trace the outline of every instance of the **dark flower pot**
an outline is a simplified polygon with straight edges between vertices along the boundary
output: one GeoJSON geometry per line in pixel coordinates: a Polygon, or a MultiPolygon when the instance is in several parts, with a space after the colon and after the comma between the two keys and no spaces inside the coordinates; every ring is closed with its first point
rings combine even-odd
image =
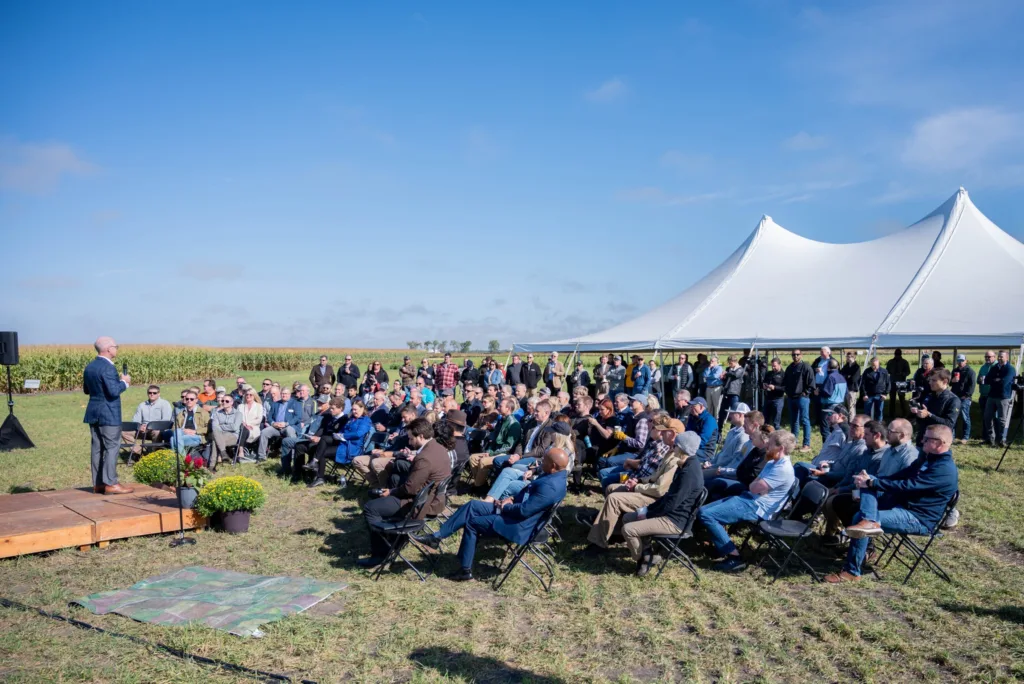
{"type": "Polygon", "coordinates": [[[221,514],[221,523],[224,531],[233,534],[244,533],[248,531],[249,527],[251,511],[233,511],[227,512],[221,514]]]}
{"type": "Polygon", "coordinates": [[[178,489],[178,497],[182,508],[187,509],[191,509],[193,506],[198,496],[198,489],[191,487],[182,487],[178,489]]]}

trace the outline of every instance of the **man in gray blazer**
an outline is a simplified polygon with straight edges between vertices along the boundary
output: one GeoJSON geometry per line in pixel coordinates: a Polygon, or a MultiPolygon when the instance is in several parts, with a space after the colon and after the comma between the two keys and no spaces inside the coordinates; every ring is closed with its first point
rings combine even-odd
{"type": "Polygon", "coordinates": [[[112,337],[99,337],[94,345],[98,355],[84,370],[83,381],[83,392],[90,396],[83,421],[91,427],[91,464],[94,492],[104,494],[127,494],[134,490],[118,484],[116,468],[121,434],[122,418],[120,396],[130,385],[130,376],[118,374],[114,361],[119,347],[112,337]]]}

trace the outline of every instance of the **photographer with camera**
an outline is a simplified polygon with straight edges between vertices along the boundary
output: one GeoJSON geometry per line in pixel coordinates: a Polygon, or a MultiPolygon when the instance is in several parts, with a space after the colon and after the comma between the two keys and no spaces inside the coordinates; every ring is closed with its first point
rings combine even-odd
{"type": "Polygon", "coordinates": [[[911,401],[911,412],[917,419],[917,438],[916,442],[919,447],[923,445],[926,432],[930,427],[940,425],[948,427],[952,433],[955,427],[960,411],[960,401],[949,389],[951,375],[947,369],[931,370],[928,375],[929,391],[921,401],[911,401]]]}
{"type": "Polygon", "coordinates": [[[889,360],[886,364],[885,369],[891,380],[890,402],[891,408],[891,418],[896,417],[896,401],[898,396],[901,408],[899,416],[905,416],[907,412],[906,392],[908,387],[906,383],[911,371],[909,364],[902,354],[902,350],[898,348],[894,350],[894,358],[889,360]]]}

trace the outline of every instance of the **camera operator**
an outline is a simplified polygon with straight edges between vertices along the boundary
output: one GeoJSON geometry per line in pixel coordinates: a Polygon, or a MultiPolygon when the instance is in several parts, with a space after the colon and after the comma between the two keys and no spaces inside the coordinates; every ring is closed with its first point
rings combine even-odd
{"type": "Polygon", "coordinates": [[[746,373],[744,367],[740,365],[735,355],[728,355],[727,360],[727,365],[722,383],[724,399],[719,410],[719,424],[724,424],[726,415],[739,405],[743,382],[746,373]]]}
{"type": "Polygon", "coordinates": [[[894,350],[894,357],[887,362],[885,368],[891,380],[891,391],[890,396],[891,414],[890,418],[896,418],[896,401],[898,396],[901,408],[899,416],[907,415],[907,406],[905,385],[899,383],[905,383],[910,375],[910,368],[909,364],[902,354],[902,350],[898,348],[894,350]]]}
{"type": "Polygon", "coordinates": [[[783,407],[785,399],[785,375],[782,369],[782,360],[776,357],[771,360],[771,368],[765,374],[762,388],[765,392],[765,412],[766,422],[772,425],[774,429],[780,430],[783,407]]]}
{"type": "Polygon", "coordinates": [[[911,412],[917,419],[917,438],[916,442],[919,447],[923,446],[925,434],[928,428],[935,425],[943,425],[951,429],[951,434],[955,427],[960,411],[960,401],[949,389],[951,375],[947,369],[932,370],[928,375],[929,391],[920,402],[912,402],[911,412]]]}

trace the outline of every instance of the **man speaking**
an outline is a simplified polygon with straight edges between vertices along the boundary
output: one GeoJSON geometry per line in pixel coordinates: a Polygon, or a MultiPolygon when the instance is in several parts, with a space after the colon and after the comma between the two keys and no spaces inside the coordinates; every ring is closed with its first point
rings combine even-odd
{"type": "Polygon", "coordinates": [[[91,464],[94,492],[104,494],[129,494],[134,490],[118,484],[116,468],[121,434],[121,422],[122,418],[120,396],[130,385],[130,375],[118,375],[114,362],[119,348],[112,337],[99,337],[94,345],[98,355],[84,370],[83,391],[90,397],[83,422],[89,424],[91,432],[91,464]]]}

